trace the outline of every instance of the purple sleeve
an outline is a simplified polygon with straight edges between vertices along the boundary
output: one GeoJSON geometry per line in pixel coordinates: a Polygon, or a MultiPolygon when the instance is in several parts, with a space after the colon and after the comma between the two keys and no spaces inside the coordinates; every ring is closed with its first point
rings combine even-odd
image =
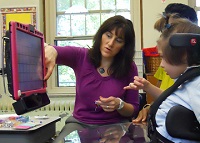
{"type": "Polygon", "coordinates": [[[85,48],[78,47],[72,46],[68,46],[62,47],[58,46],[54,46],[55,49],[57,50],[58,54],[57,58],[56,63],[62,65],[66,65],[70,67],[74,68],[74,67],[78,61],[82,54],[80,52],[86,51],[85,48]]]}

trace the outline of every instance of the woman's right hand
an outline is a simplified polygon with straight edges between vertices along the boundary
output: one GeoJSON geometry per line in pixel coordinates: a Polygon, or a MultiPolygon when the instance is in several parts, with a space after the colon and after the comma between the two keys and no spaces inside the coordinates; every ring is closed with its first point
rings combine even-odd
{"type": "Polygon", "coordinates": [[[46,76],[45,74],[44,80],[46,80],[50,77],[52,73],[56,63],[56,59],[58,54],[55,48],[54,47],[49,45],[45,43],[44,45],[45,49],[45,62],[46,68],[47,72],[46,70],[46,76]]]}

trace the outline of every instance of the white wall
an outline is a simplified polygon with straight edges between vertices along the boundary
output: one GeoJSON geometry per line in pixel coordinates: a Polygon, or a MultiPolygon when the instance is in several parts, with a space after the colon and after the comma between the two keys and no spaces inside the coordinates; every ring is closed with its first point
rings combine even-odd
{"type": "MultiPolygon", "coordinates": [[[[2,67],[3,63],[3,59],[2,56],[3,58],[3,53],[2,40],[0,40],[0,70],[3,66],[2,67]]],[[[4,36],[3,35],[2,32],[1,32],[3,28],[2,28],[1,24],[0,24],[1,28],[0,26],[0,37],[4,36]]],[[[3,21],[2,22],[3,19],[0,13],[0,23],[2,23],[3,21]]]]}
{"type": "Polygon", "coordinates": [[[7,8],[22,7],[36,7],[36,12],[37,28],[38,30],[43,31],[43,13],[42,4],[42,0],[0,0],[0,8],[7,8]]]}
{"type": "Polygon", "coordinates": [[[170,3],[181,3],[189,5],[188,4],[188,0],[165,0],[165,3],[162,3],[162,0],[143,0],[143,47],[151,47],[156,45],[156,41],[158,38],[160,34],[160,33],[155,30],[154,29],[153,27],[155,22],[159,19],[159,14],[163,14],[161,13],[164,12],[165,7],[170,3]]]}

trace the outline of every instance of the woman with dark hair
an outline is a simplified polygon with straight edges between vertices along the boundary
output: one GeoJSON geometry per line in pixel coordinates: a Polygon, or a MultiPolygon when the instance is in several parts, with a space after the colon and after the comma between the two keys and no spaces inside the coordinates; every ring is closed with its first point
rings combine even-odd
{"type": "Polygon", "coordinates": [[[134,115],[137,115],[139,107],[139,101],[138,91],[134,90],[124,90],[123,87],[126,86],[133,81],[133,77],[138,75],[137,67],[133,60],[135,52],[135,35],[132,22],[122,16],[117,15],[106,20],[100,27],[93,39],[93,45],[90,49],[71,46],[62,47],[45,45],[45,53],[47,72],[45,79],[46,81],[51,74],[55,65],[55,63],[69,66],[74,70],[76,77],[76,88],[75,105],[73,115],[68,118],[65,125],[56,141],[62,140],[67,135],[71,132],[85,127],[96,126],[100,125],[130,121],[134,115]]]}
{"type": "Polygon", "coordinates": [[[133,27],[132,22],[126,19],[120,19],[123,17],[119,16],[115,16],[105,21],[99,29],[95,35],[93,39],[94,43],[93,42],[93,46],[89,51],[89,55],[90,59],[95,66],[97,68],[101,66],[102,54],[101,56],[100,47],[102,41],[102,35],[107,32],[109,31],[113,31],[115,35],[120,36],[124,36],[119,38],[123,39],[124,45],[120,51],[112,58],[114,58],[112,63],[109,67],[107,71],[110,76],[111,74],[117,78],[123,77],[127,74],[130,69],[131,65],[133,61],[133,57],[135,53],[135,43],[135,35],[133,27]]]}

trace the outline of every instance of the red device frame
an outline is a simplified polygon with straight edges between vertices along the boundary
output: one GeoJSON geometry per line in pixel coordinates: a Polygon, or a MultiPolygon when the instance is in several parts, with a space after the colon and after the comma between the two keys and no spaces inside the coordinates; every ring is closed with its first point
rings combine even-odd
{"type": "Polygon", "coordinates": [[[13,91],[12,95],[14,100],[18,100],[22,97],[20,96],[28,96],[33,94],[42,93],[46,93],[46,85],[47,87],[46,81],[43,80],[46,72],[45,62],[44,51],[44,34],[34,28],[32,25],[26,24],[22,24],[18,22],[11,21],[9,24],[10,40],[10,49],[12,66],[11,67],[12,74],[11,76],[12,80],[10,81],[12,85],[12,89],[13,91]],[[34,89],[26,91],[21,91],[19,85],[19,69],[18,62],[19,56],[18,58],[17,39],[17,31],[20,31],[27,34],[28,35],[38,38],[41,40],[41,46],[40,44],[41,50],[41,66],[43,67],[39,67],[42,69],[42,77],[41,81],[43,81],[43,83],[42,87],[38,89],[34,89]]]}

